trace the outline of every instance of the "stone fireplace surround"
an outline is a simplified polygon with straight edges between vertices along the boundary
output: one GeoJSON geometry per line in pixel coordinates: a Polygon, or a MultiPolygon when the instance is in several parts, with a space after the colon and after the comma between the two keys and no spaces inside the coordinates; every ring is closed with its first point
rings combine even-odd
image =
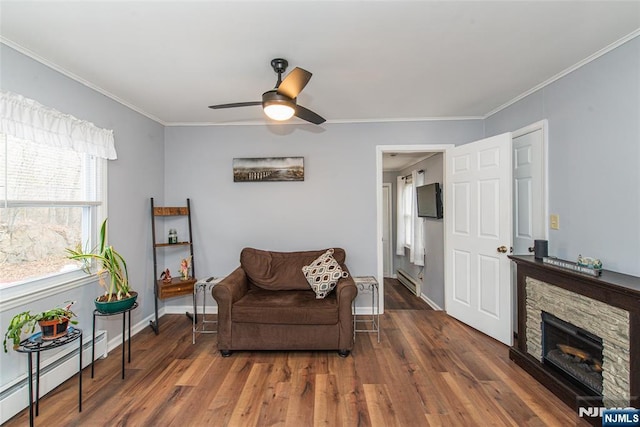
{"type": "Polygon", "coordinates": [[[578,407],[578,397],[584,393],[556,376],[542,361],[541,326],[541,311],[549,312],[555,316],[600,336],[603,340],[603,401],[601,405],[607,407],[616,407],[624,403],[628,406],[640,408],[640,309],[640,278],[607,271],[598,278],[566,270],[546,264],[532,256],[510,256],[517,266],[517,289],[518,331],[514,346],[510,350],[510,358],[527,371],[566,403],[577,411],[578,407]]]}
{"type": "Polygon", "coordinates": [[[597,335],[603,340],[603,358],[602,362],[603,372],[603,402],[605,407],[629,406],[630,400],[630,391],[629,374],[630,368],[629,315],[627,311],[532,278],[526,277],[526,319],[527,353],[542,362],[542,343],[541,312],[545,311],[563,320],[597,335]]]}

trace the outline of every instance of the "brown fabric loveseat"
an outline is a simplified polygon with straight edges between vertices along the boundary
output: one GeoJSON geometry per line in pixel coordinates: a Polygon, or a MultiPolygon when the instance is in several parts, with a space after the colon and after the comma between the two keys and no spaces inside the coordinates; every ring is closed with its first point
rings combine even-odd
{"type": "MultiPolygon", "coordinates": [[[[232,350],[337,350],[341,356],[346,357],[353,347],[353,327],[352,302],[358,292],[352,277],[341,278],[334,289],[324,299],[317,299],[302,271],[302,267],[310,264],[327,250],[296,252],[277,252],[243,248],[240,258],[240,266],[213,288],[212,293],[218,305],[218,348],[223,356],[229,356],[232,350]]],[[[333,256],[343,270],[348,273],[345,263],[345,250],[335,247],[333,256]]]]}

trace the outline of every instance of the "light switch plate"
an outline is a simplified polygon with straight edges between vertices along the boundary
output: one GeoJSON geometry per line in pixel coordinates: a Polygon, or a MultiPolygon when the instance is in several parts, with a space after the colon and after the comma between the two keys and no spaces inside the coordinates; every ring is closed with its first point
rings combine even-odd
{"type": "Polygon", "coordinates": [[[550,217],[550,228],[555,230],[559,230],[559,215],[557,214],[551,214],[550,217]]]}

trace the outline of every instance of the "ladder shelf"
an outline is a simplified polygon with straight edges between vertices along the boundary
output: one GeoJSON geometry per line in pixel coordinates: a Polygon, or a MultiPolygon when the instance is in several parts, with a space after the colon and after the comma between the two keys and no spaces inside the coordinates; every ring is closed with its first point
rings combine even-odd
{"type": "Polygon", "coordinates": [[[154,198],[151,198],[151,213],[152,235],[155,308],[155,320],[150,320],[150,326],[154,331],[157,336],[160,331],[159,327],[158,306],[158,301],[169,298],[193,294],[194,286],[197,280],[195,278],[195,263],[193,253],[193,245],[191,215],[190,199],[186,198],[186,206],[168,207],[159,207],[154,205],[154,198]],[[170,247],[178,248],[189,254],[191,261],[191,275],[188,279],[184,280],[180,277],[173,277],[170,282],[166,282],[159,277],[159,272],[157,259],[158,249],[163,249],[170,247]],[[158,241],[156,234],[156,221],[159,221],[167,217],[185,217],[188,223],[188,240],[175,243],[167,243],[163,241],[158,241]]]}

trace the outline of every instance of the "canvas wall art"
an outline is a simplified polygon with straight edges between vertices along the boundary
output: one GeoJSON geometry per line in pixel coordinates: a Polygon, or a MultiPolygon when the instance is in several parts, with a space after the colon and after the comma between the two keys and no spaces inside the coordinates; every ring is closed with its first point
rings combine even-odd
{"type": "Polygon", "coordinates": [[[233,158],[233,170],[234,182],[250,182],[273,181],[304,181],[304,157],[273,157],[269,158],[233,158]]]}

